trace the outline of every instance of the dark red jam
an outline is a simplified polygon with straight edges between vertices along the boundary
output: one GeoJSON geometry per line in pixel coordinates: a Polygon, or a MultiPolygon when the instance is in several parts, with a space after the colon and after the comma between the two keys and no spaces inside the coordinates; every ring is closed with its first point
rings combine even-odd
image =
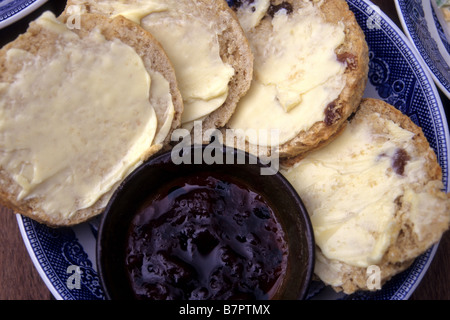
{"type": "Polygon", "coordinates": [[[205,173],[181,179],[164,188],[153,198],[149,199],[141,208],[133,219],[129,234],[126,252],[126,269],[136,297],[140,299],[270,299],[281,283],[282,275],[286,272],[287,256],[287,245],[281,225],[276,219],[274,212],[265,199],[245,186],[245,184],[205,173]]]}

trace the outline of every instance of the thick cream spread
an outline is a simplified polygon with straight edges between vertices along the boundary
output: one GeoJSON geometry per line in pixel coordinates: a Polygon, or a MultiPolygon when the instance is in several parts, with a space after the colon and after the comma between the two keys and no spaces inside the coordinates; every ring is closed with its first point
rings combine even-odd
{"type": "MultiPolygon", "coordinates": [[[[403,203],[408,202],[410,209],[405,213],[412,222],[421,220],[420,205],[414,203],[413,199],[420,199],[414,188],[415,184],[423,183],[425,176],[423,168],[425,161],[424,157],[416,157],[412,140],[414,134],[400,127],[392,121],[380,118],[380,114],[373,114],[357,124],[350,123],[342,134],[327,146],[312,153],[288,170],[282,170],[283,175],[290,181],[301,197],[310,215],[314,231],[316,243],[320,248],[324,256],[329,259],[343,262],[353,266],[364,267],[379,263],[389,246],[395,242],[400,227],[401,219],[405,220],[407,216],[397,217],[397,200],[401,197],[403,203]],[[381,122],[382,130],[373,131],[372,123],[381,122]]],[[[433,198],[424,201],[431,203],[433,198]]]]}
{"type": "Polygon", "coordinates": [[[164,141],[168,135],[172,126],[173,119],[175,114],[175,111],[172,99],[172,95],[170,89],[170,84],[159,72],[153,71],[148,71],[151,79],[150,96],[150,103],[154,108],[158,121],[159,119],[155,137],[153,143],[155,145],[161,145],[164,141]]]}
{"type": "MultiPolygon", "coordinates": [[[[344,73],[346,66],[337,60],[335,50],[344,40],[345,36],[343,23],[335,24],[328,23],[324,20],[318,7],[310,2],[305,2],[303,7],[295,12],[288,12],[284,9],[275,12],[270,24],[258,29],[253,28],[261,21],[262,14],[268,7],[267,1],[259,0],[238,9],[238,17],[244,22],[245,32],[254,54],[254,77],[251,88],[245,97],[240,101],[236,110],[228,125],[231,129],[254,130],[263,129],[269,131],[277,128],[280,133],[279,144],[284,143],[297,136],[300,131],[307,130],[315,123],[324,120],[326,107],[338,97],[345,84],[344,73]]],[[[250,136],[246,138],[251,144],[268,145],[250,136]]]]}
{"type": "MultiPolygon", "coordinates": [[[[220,107],[225,101],[228,95],[228,85],[234,74],[234,70],[231,65],[223,62],[220,55],[220,49],[218,34],[223,31],[213,22],[202,19],[202,15],[190,13],[198,10],[194,1],[191,7],[185,8],[186,4],[181,3],[176,0],[144,0],[138,1],[116,0],[112,1],[101,0],[95,2],[95,8],[90,8],[96,12],[107,13],[113,16],[122,15],[136,22],[140,23],[142,27],[150,32],[160,42],[174,66],[179,88],[184,102],[184,108],[181,121],[183,125],[188,125],[194,121],[201,119],[220,107]]],[[[77,4],[77,0],[72,2],[77,4]]]]}
{"type": "Polygon", "coordinates": [[[45,12],[36,22],[58,37],[51,55],[34,55],[20,49],[8,49],[6,63],[24,66],[14,76],[14,82],[0,84],[0,164],[13,178],[21,188],[19,199],[41,198],[44,211],[50,215],[66,218],[78,210],[89,207],[105,194],[128,173],[141,162],[142,155],[148,150],[154,139],[157,123],[155,112],[149,101],[151,79],[139,55],[130,47],[118,40],[107,41],[99,31],[95,30],[82,39],[59,22],[51,12],[45,12]]]}

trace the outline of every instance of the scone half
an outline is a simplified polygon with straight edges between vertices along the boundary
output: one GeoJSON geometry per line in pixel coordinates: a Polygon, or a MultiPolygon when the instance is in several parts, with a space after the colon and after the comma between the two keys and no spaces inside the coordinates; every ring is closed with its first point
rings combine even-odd
{"type": "Polygon", "coordinates": [[[146,30],[152,33],[161,44],[173,63],[184,104],[184,111],[181,117],[181,124],[184,129],[192,130],[195,121],[201,121],[203,130],[223,127],[231,117],[239,100],[248,91],[252,79],[253,65],[253,56],[247,40],[235,15],[224,0],[134,0],[130,1],[106,0],[69,0],[63,15],[70,16],[71,12],[78,11],[100,14],[110,17],[121,15],[139,24],[146,30]]]}
{"type": "Polygon", "coordinates": [[[250,150],[256,146],[260,154],[269,154],[277,151],[280,157],[285,158],[300,156],[320,146],[336,135],[359,104],[363,94],[367,80],[368,64],[368,49],[365,37],[347,3],[342,0],[307,1],[297,0],[282,1],[272,0],[256,0],[254,1],[235,1],[235,10],[251,46],[255,58],[253,82],[249,92],[241,99],[235,112],[227,125],[237,137],[245,135],[246,149],[250,150]],[[266,141],[262,135],[257,133],[264,129],[269,137],[274,130],[278,135],[278,140],[266,141]]]}
{"type": "Polygon", "coordinates": [[[282,172],[292,184],[303,200],[310,215],[315,235],[317,248],[315,274],[325,283],[340,291],[350,294],[358,290],[380,290],[372,281],[369,270],[378,270],[377,278],[380,286],[396,274],[404,270],[421,254],[438,241],[450,224],[450,196],[443,191],[442,174],[434,152],[430,147],[421,129],[394,107],[380,100],[364,99],[355,115],[340,135],[328,145],[309,154],[289,168],[284,168],[282,172]]]}
{"type": "Polygon", "coordinates": [[[164,142],[172,127],[174,117],[182,112],[183,107],[173,68],[167,56],[159,44],[149,33],[125,18],[108,19],[99,15],[87,14],[80,16],[80,27],[72,29],[63,21],[58,19],[50,12],[46,12],[32,23],[26,32],[0,50],[0,110],[1,114],[0,133],[0,202],[14,211],[51,226],[66,226],[83,222],[101,213],[112,193],[129,172],[163,147],[164,142]]]}

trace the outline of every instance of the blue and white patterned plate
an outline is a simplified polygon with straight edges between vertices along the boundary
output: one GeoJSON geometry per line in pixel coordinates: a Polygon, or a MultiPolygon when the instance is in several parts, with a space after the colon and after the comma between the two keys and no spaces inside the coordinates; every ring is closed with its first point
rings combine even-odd
{"type": "Polygon", "coordinates": [[[450,99],[450,38],[446,37],[444,30],[437,17],[431,2],[432,0],[395,0],[397,10],[400,21],[406,34],[421,57],[434,80],[443,93],[450,99]]]}
{"type": "Polygon", "coordinates": [[[22,18],[35,10],[48,1],[46,0],[0,0],[0,29],[5,27],[22,18]]]}
{"type": "MultiPolygon", "coordinates": [[[[354,13],[366,36],[370,52],[370,63],[369,80],[364,96],[382,99],[395,106],[410,117],[414,122],[422,128],[431,146],[435,151],[443,171],[443,179],[446,190],[449,190],[448,182],[449,144],[450,138],[443,108],[433,81],[425,70],[425,67],[402,33],[389,18],[384,15],[378,8],[366,0],[348,0],[350,8],[354,13]]],[[[51,229],[19,214],[17,217],[22,236],[32,259],[40,274],[56,299],[104,299],[104,294],[100,285],[95,263],[96,259],[95,246],[99,219],[70,228],[51,229]]],[[[408,299],[421,280],[434,256],[437,244],[415,260],[412,266],[386,283],[380,291],[371,293],[364,292],[349,296],[338,294],[318,281],[312,284],[309,294],[309,299],[408,299]]]]}

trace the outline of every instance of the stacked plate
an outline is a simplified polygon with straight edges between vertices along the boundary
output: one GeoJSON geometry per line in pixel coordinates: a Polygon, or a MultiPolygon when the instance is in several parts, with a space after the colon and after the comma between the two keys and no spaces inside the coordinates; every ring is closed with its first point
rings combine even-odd
{"type": "Polygon", "coordinates": [[[447,25],[441,16],[435,0],[395,0],[397,10],[403,29],[417,51],[438,87],[450,100],[450,24],[447,25]]]}

